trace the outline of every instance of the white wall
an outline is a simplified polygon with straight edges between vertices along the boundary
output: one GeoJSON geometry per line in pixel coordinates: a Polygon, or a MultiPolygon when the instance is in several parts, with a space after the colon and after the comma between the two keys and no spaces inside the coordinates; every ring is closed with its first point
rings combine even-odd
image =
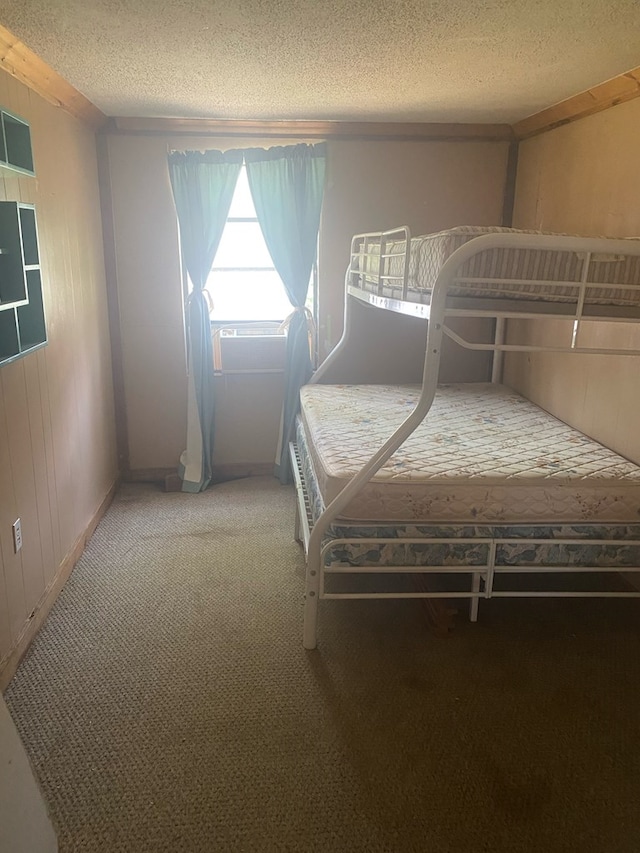
{"type": "Polygon", "coordinates": [[[4,853],[55,853],[58,849],[57,840],[42,797],[34,777],[25,751],[4,701],[0,697],[0,850],[4,853]]]}

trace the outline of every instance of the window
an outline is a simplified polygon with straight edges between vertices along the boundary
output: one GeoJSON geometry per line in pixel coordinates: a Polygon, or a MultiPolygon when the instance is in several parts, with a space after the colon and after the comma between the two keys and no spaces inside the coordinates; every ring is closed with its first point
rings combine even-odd
{"type": "Polygon", "coordinates": [[[212,322],[228,324],[253,322],[278,323],[291,313],[292,309],[280,277],[276,271],[262,235],[249,187],[246,169],[243,164],[240,172],[224,230],[206,285],[213,301],[212,322]]]}

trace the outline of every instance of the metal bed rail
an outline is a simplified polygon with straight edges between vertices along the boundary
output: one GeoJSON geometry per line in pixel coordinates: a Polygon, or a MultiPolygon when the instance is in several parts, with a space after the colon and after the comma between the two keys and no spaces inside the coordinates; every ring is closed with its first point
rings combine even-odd
{"type": "Polygon", "coordinates": [[[404,225],[397,228],[382,232],[374,232],[354,235],[351,244],[351,259],[347,275],[352,276],[354,285],[357,281],[370,282],[378,294],[382,296],[385,286],[395,282],[401,283],[403,300],[407,298],[410,257],[410,251],[411,237],[409,229],[404,225]],[[391,272],[394,258],[399,258],[399,271],[391,272]]]}
{"type": "MultiPolygon", "coordinates": [[[[483,234],[473,237],[453,252],[442,267],[455,263],[456,271],[450,278],[448,289],[462,285],[482,285],[521,287],[543,285],[547,299],[541,298],[539,302],[526,299],[526,310],[519,310],[517,295],[450,297],[444,316],[492,317],[498,320],[510,318],[546,319],[549,314],[573,321],[568,342],[557,347],[528,347],[516,344],[506,345],[500,339],[493,344],[471,342],[453,331],[445,322],[444,333],[461,346],[471,350],[527,352],[545,351],[627,355],[639,355],[640,350],[632,348],[607,349],[592,347],[578,348],[578,336],[583,320],[609,320],[617,322],[638,322],[640,318],[640,303],[627,305],[605,304],[600,294],[597,302],[589,302],[590,292],[612,290],[640,293],[640,283],[610,282],[588,279],[592,268],[600,264],[616,262],[628,257],[640,257],[640,241],[507,232],[483,234]],[[582,263],[580,279],[541,279],[460,275],[459,271],[470,258],[486,251],[505,248],[550,251],[575,254],[582,263]],[[475,301],[475,307],[458,308],[457,303],[475,301]],[[560,293],[560,288],[572,290],[571,294],[560,293]]],[[[409,293],[406,278],[400,295],[384,285],[393,281],[393,276],[379,278],[373,290],[368,286],[373,274],[360,266],[357,253],[351,259],[346,278],[346,290],[349,295],[380,308],[419,317],[428,320],[431,313],[432,288],[415,288],[409,293]]],[[[405,275],[409,272],[412,240],[408,228],[393,231],[355,235],[351,247],[357,246],[359,237],[366,238],[368,255],[375,259],[379,255],[370,248],[379,240],[380,252],[389,239],[386,235],[407,232],[403,243],[405,275]]],[[[386,255],[390,258],[401,256],[401,251],[397,250],[386,255]]]]}
{"type": "MultiPolygon", "coordinates": [[[[577,337],[585,312],[585,293],[591,283],[587,281],[589,264],[594,254],[620,254],[640,256],[640,240],[635,245],[629,241],[512,232],[486,234],[474,237],[454,251],[444,263],[431,290],[428,303],[417,303],[391,298],[354,287],[351,267],[347,270],[344,327],[340,341],[311,379],[311,383],[318,383],[329,369],[340,359],[353,329],[351,296],[377,306],[423,318],[428,321],[421,393],[414,409],[397,429],[329,504],[310,530],[308,541],[303,641],[305,648],[316,648],[318,601],[323,592],[323,543],[330,526],[352,499],[404,442],[429,412],[436,392],[443,336],[453,334],[446,324],[446,318],[454,313],[448,304],[448,294],[465,263],[475,255],[488,249],[505,247],[583,253],[586,257],[580,283],[569,282],[579,289],[572,311],[567,311],[566,317],[573,320],[570,342],[564,347],[539,347],[541,351],[638,355],[639,350],[583,348],[577,347],[577,337]]],[[[528,345],[506,344],[500,337],[491,344],[473,345],[458,336],[459,342],[473,348],[502,351],[530,351],[528,345]]],[[[492,309],[487,300],[478,300],[485,305],[480,316],[519,316],[517,303],[508,306],[508,315],[492,309]]],[[[526,308],[532,318],[546,317],[543,302],[532,308],[529,300],[526,308]]],[[[399,229],[406,233],[404,269],[408,270],[411,239],[409,229],[399,229]]],[[[374,234],[362,235],[369,250],[374,234]]],[[[470,596],[475,602],[481,597],[479,587],[470,596]]],[[[489,566],[484,571],[492,577],[497,568],[489,566]]],[[[488,590],[496,597],[503,592],[492,592],[492,582],[490,577],[488,590]]],[[[499,337],[504,334],[504,324],[497,324],[499,337]]],[[[637,311],[628,319],[638,321],[640,315],[637,311]]],[[[472,308],[467,307],[466,316],[473,316],[472,308]]],[[[622,571],[633,571],[623,566],[622,571]]],[[[589,321],[597,318],[590,314],[589,321]]],[[[405,282],[403,296],[407,294],[405,282]]]]}
{"type": "Polygon", "coordinates": [[[640,549],[640,540],[610,540],[591,538],[513,538],[463,537],[441,538],[437,537],[405,538],[373,538],[333,538],[324,544],[321,553],[321,574],[319,592],[319,599],[436,598],[459,598],[470,599],[470,621],[477,621],[479,599],[498,597],[603,597],[640,598],[640,590],[520,590],[495,590],[494,585],[496,576],[524,574],[571,574],[640,572],[640,566],[564,565],[528,564],[503,564],[496,562],[498,548],[502,545],[570,545],[609,546],[622,545],[640,549]],[[336,545],[361,545],[401,544],[438,545],[483,544],[487,546],[488,559],[485,564],[466,564],[390,565],[361,566],[325,564],[327,555],[336,545]],[[406,592],[326,592],[325,577],[331,575],[369,574],[417,574],[472,575],[470,590],[406,592]]]}

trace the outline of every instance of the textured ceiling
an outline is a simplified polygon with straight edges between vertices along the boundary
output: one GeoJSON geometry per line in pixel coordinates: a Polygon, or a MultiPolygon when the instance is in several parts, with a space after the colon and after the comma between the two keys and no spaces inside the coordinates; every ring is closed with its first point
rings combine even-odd
{"type": "Polygon", "coordinates": [[[640,64],[640,0],[227,0],[47,0],[0,0],[0,22],[108,115],[202,117],[230,119],[304,119],[392,121],[514,122],[640,64]]]}

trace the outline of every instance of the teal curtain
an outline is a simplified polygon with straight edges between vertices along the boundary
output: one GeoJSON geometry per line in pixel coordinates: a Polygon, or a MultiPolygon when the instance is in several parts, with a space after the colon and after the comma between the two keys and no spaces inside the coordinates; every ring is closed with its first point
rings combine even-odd
{"type": "Polygon", "coordinates": [[[187,301],[186,316],[189,386],[187,420],[187,447],[180,459],[179,472],[183,482],[182,491],[196,492],[206,489],[211,480],[214,431],[214,386],[212,345],[208,302],[204,289],[223,231],[242,162],[242,151],[223,152],[211,150],[203,152],[195,151],[175,152],[169,153],[169,174],[178,218],[183,259],[193,287],[187,301]]]}
{"type": "Polygon", "coordinates": [[[326,143],[314,145],[303,144],[265,149],[245,149],[244,154],[249,184],[261,228],[275,267],[283,282],[289,299],[294,309],[288,324],[285,377],[285,392],[280,436],[276,460],[276,474],[284,483],[290,479],[288,445],[299,406],[299,390],[310,378],[312,371],[309,340],[311,319],[304,306],[316,253],[325,175],[326,143]]]}

